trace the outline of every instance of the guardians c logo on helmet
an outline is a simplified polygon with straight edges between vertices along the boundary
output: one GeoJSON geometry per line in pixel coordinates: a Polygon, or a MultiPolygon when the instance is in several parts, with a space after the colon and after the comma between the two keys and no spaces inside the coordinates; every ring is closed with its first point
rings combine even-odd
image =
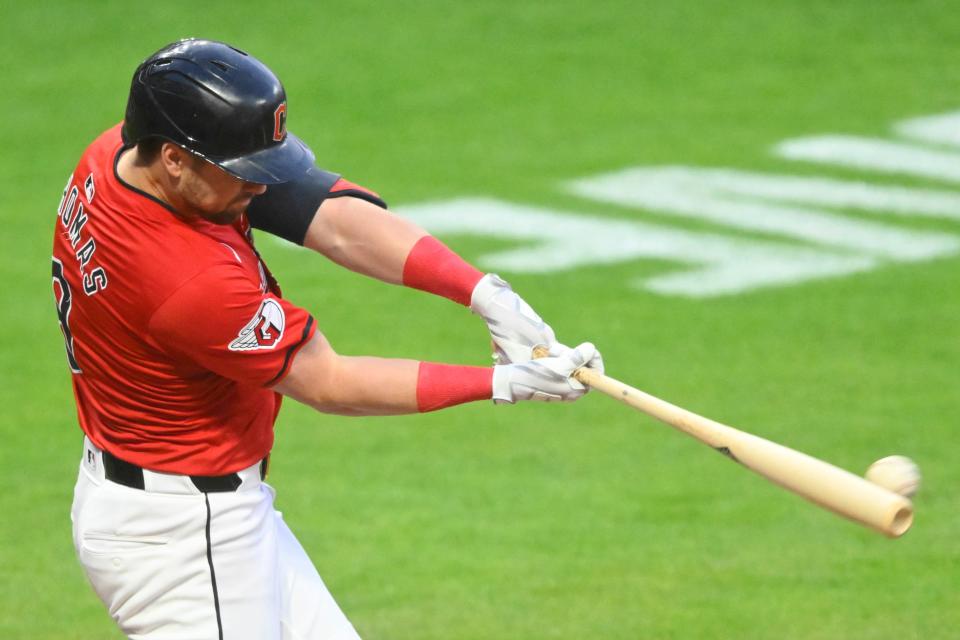
{"type": "Polygon", "coordinates": [[[286,134],[286,117],[287,107],[286,102],[282,102],[276,109],[274,112],[274,127],[273,140],[277,142],[281,142],[286,134]]]}

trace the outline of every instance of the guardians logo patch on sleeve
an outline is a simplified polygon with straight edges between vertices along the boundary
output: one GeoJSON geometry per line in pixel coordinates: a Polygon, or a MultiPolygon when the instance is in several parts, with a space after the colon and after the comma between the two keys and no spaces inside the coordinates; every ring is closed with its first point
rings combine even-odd
{"type": "Polygon", "coordinates": [[[241,329],[236,339],[231,342],[228,347],[232,351],[245,351],[263,349],[273,349],[282,339],[285,323],[285,315],[282,307],[277,300],[266,298],[262,303],[254,317],[241,329]]]}

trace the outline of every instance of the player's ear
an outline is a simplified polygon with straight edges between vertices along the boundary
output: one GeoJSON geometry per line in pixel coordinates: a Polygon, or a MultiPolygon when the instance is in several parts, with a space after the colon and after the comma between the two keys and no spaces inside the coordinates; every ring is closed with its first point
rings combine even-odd
{"type": "Polygon", "coordinates": [[[161,146],[159,155],[160,159],[160,163],[170,176],[172,178],[176,179],[181,177],[184,166],[188,165],[191,159],[189,153],[179,146],[170,142],[164,142],[161,146]]]}

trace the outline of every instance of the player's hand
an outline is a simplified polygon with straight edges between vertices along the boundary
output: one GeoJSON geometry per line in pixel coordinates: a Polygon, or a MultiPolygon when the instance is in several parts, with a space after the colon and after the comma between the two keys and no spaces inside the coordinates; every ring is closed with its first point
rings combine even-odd
{"type": "Polygon", "coordinates": [[[554,331],[520,296],[513,291],[508,283],[495,274],[487,274],[478,283],[473,290],[470,309],[485,320],[491,335],[497,364],[507,364],[531,360],[532,349],[537,346],[545,346],[554,357],[568,348],[557,342],[554,331]]]}
{"type": "Polygon", "coordinates": [[[522,362],[495,366],[493,378],[493,398],[496,403],[513,403],[524,400],[551,401],[575,401],[587,392],[587,388],[572,376],[574,371],[584,366],[603,372],[602,358],[592,343],[584,343],[574,348],[561,347],[560,355],[522,362]]]}

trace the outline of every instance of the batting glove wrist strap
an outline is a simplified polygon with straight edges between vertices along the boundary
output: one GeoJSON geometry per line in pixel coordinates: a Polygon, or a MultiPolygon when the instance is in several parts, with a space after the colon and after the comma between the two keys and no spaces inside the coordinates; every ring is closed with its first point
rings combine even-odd
{"type": "Polygon", "coordinates": [[[514,292],[508,283],[495,274],[486,274],[477,284],[472,293],[470,307],[472,311],[483,318],[487,325],[494,345],[497,364],[505,364],[528,361],[531,357],[533,347],[540,345],[547,347],[553,356],[561,353],[566,347],[557,343],[554,331],[519,295],[514,292]]]}
{"type": "Polygon", "coordinates": [[[584,343],[573,349],[563,348],[561,355],[523,362],[495,366],[492,387],[494,402],[499,404],[530,400],[551,402],[560,401],[573,401],[586,394],[587,388],[571,376],[575,370],[583,366],[596,367],[602,372],[602,361],[595,347],[589,343],[584,343]]]}

